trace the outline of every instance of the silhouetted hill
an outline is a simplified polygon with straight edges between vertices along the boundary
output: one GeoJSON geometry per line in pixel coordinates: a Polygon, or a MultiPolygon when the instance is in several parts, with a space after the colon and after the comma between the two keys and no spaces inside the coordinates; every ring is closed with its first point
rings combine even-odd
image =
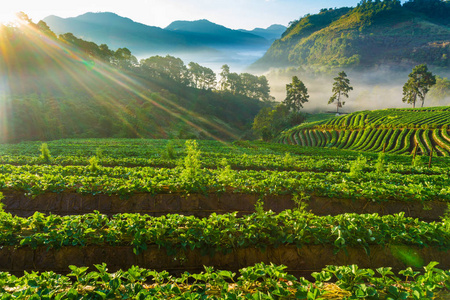
{"type": "Polygon", "coordinates": [[[95,42],[98,44],[106,44],[113,49],[121,47],[127,47],[135,54],[167,50],[173,51],[184,48],[190,44],[184,36],[177,33],[165,30],[158,27],[150,26],[135,22],[130,19],[119,16],[113,13],[87,13],[80,16],[72,18],[62,18],[55,16],[46,17],[44,20],[55,33],[60,34],[69,32],[81,38],[95,42]]]}
{"type": "Polygon", "coordinates": [[[280,38],[282,34],[286,31],[287,27],[278,24],[274,24],[265,29],[263,28],[256,28],[250,31],[248,30],[240,29],[240,31],[244,32],[249,33],[263,37],[268,40],[273,41],[280,38]]]}
{"type": "Polygon", "coordinates": [[[84,39],[92,41],[98,44],[106,44],[111,48],[128,47],[136,56],[155,54],[175,54],[179,52],[193,52],[206,50],[211,52],[225,48],[256,48],[266,50],[271,43],[261,36],[230,29],[205,20],[191,21],[176,21],[164,29],[135,22],[129,18],[125,18],[113,13],[103,12],[105,13],[88,13],[72,18],[62,18],[55,16],[47,16],[44,20],[55,33],[60,34],[69,32],[84,39]]]}
{"type": "Polygon", "coordinates": [[[264,56],[253,65],[252,67],[266,69],[272,67],[303,66],[360,67],[377,66],[383,64],[402,66],[409,66],[421,63],[448,68],[450,64],[450,2],[438,0],[412,0],[402,5],[399,0],[387,0],[383,1],[363,1],[354,8],[324,9],[318,14],[306,16],[292,23],[280,39],[276,40],[264,56]]]}
{"type": "Polygon", "coordinates": [[[260,36],[238,30],[233,30],[204,19],[203,20],[191,21],[175,21],[165,28],[167,30],[183,34],[185,36],[189,37],[190,41],[210,46],[223,46],[227,47],[242,46],[258,47],[262,45],[269,45],[269,42],[264,38],[260,36]]]}
{"type": "Polygon", "coordinates": [[[226,91],[218,91],[206,89],[198,89],[158,72],[157,66],[143,66],[135,64],[132,55],[118,51],[107,54],[106,59],[103,47],[74,38],[70,39],[58,38],[51,33],[31,22],[29,24],[16,26],[6,25],[0,29],[0,44],[5,46],[0,48],[0,77],[8,92],[0,95],[0,103],[4,104],[0,110],[0,119],[6,124],[0,131],[0,142],[16,142],[24,140],[45,140],[80,137],[135,137],[166,138],[171,137],[190,138],[194,137],[207,138],[236,139],[248,128],[262,105],[260,101],[226,91]]]}

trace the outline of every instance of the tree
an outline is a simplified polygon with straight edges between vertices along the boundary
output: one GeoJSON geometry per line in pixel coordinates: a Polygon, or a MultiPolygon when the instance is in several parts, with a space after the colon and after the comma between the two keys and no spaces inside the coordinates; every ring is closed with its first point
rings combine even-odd
{"type": "Polygon", "coordinates": [[[168,55],[164,57],[157,55],[140,61],[141,66],[145,68],[150,75],[156,77],[164,77],[183,84],[188,85],[191,81],[189,72],[183,61],[179,58],[168,55]]]}
{"type": "Polygon", "coordinates": [[[252,129],[256,136],[261,137],[264,141],[268,141],[272,139],[277,136],[280,132],[286,129],[302,123],[304,122],[306,118],[304,114],[299,112],[294,111],[290,111],[288,107],[283,103],[281,103],[274,107],[269,106],[262,108],[256,116],[252,125],[252,129]]]}
{"type": "Polygon", "coordinates": [[[216,84],[216,75],[214,71],[209,68],[205,67],[202,66],[197,63],[193,62],[191,62],[187,65],[189,66],[189,70],[191,77],[191,84],[195,87],[201,89],[209,89],[207,90],[214,88],[216,84]]]}
{"type": "Polygon", "coordinates": [[[443,78],[439,76],[436,76],[436,84],[430,89],[429,94],[429,95],[434,102],[437,103],[442,100],[449,98],[450,98],[450,80],[445,77],[443,78]]]}
{"type": "Polygon", "coordinates": [[[127,48],[118,48],[115,52],[113,57],[114,57],[115,62],[114,60],[116,66],[122,69],[128,69],[138,64],[136,57],[132,55],[130,50],[127,48]]]}
{"type": "Polygon", "coordinates": [[[221,78],[219,82],[219,89],[225,91],[229,89],[228,77],[230,73],[230,69],[228,65],[226,64],[222,66],[222,70],[220,74],[221,78]]]}
{"type": "Polygon", "coordinates": [[[412,72],[408,75],[409,79],[403,86],[403,96],[402,101],[413,105],[413,108],[415,108],[415,104],[418,98],[422,103],[422,108],[424,103],[425,97],[431,87],[436,84],[436,76],[429,72],[427,67],[424,63],[413,68],[412,72]]]}
{"type": "Polygon", "coordinates": [[[330,104],[336,101],[337,111],[336,110],[337,114],[340,106],[341,107],[346,103],[343,101],[341,101],[341,96],[348,98],[348,92],[354,89],[350,85],[350,81],[347,77],[346,73],[342,70],[338,75],[338,77],[335,77],[334,80],[332,91],[334,93],[332,97],[331,96],[327,104],[330,104]]]}
{"type": "Polygon", "coordinates": [[[297,76],[292,76],[292,83],[286,85],[286,97],[283,103],[290,109],[294,111],[298,111],[303,107],[303,103],[308,102],[309,97],[307,89],[303,82],[299,80],[297,76]]]}

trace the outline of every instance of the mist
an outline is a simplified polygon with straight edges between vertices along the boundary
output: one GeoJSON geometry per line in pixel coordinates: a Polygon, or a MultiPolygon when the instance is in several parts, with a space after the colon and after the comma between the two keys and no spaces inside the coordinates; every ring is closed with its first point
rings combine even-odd
{"type": "MultiPolygon", "coordinates": [[[[186,65],[190,62],[194,62],[211,69],[217,74],[221,73],[221,68],[225,63],[229,66],[232,72],[238,73],[247,72],[247,68],[253,63],[263,56],[268,49],[259,47],[257,48],[243,48],[201,49],[197,51],[181,52],[171,52],[169,55],[181,58],[186,65]]],[[[164,52],[157,53],[148,53],[144,55],[138,55],[138,60],[147,58],[156,55],[165,56],[168,54],[164,52]]]]}
{"type": "MultiPolygon", "coordinates": [[[[328,104],[328,100],[332,95],[333,78],[342,70],[329,71],[310,68],[292,67],[285,69],[273,69],[263,73],[254,71],[250,68],[253,63],[263,56],[267,49],[259,48],[234,48],[223,49],[202,48],[197,51],[179,52],[173,52],[169,55],[181,58],[186,65],[192,61],[211,69],[217,74],[218,80],[222,65],[227,64],[232,72],[240,73],[247,72],[257,75],[265,75],[268,79],[271,91],[271,95],[275,97],[275,101],[280,102],[286,98],[286,85],[292,81],[292,76],[296,76],[305,83],[310,97],[309,102],[305,103],[303,111],[310,113],[322,113],[327,112],[332,113],[336,111],[336,104],[328,104]]],[[[349,113],[357,111],[391,108],[411,108],[410,104],[402,102],[403,86],[408,79],[408,75],[412,70],[413,66],[386,65],[373,68],[368,68],[364,70],[345,70],[353,90],[349,92],[349,98],[343,100],[346,104],[338,110],[342,113],[349,113]]],[[[439,99],[426,95],[424,107],[450,105],[450,97],[439,99]]],[[[156,55],[166,56],[168,53],[149,53],[138,57],[138,60],[156,55]]],[[[449,72],[431,70],[434,74],[443,77],[450,77],[449,72]]],[[[421,102],[416,102],[416,107],[421,107],[421,102]]]]}
{"type": "MultiPolygon", "coordinates": [[[[345,104],[338,111],[344,113],[351,113],[356,111],[381,109],[390,108],[408,108],[413,107],[409,104],[402,102],[403,92],[403,85],[408,79],[408,75],[412,69],[403,68],[402,70],[386,66],[386,67],[373,68],[361,71],[344,70],[349,78],[353,90],[349,92],[349,98],[344,98],[345,104]]],[[[286,85],[292,81],[292,76],[297,76],[304,83],[308,90],[309,97],[309,102],[305,103],[303,111],[310,113],[336,112],[336,103],[328,104],[328,101],[332,95],[333,78],[340,72],[338,71],[333,74],[320,73],[313,71],[308,71],[291,68],[286,70],[271,70],[265,74],[269,82],[271,89],[271,95],[275,97],[276,101],[280,102],[284,100],[286,96],[286,85]]],[[[442,99],[438,99],[428,96],[425,98],[424,107],[450,105],[450,97],[442,99]]],[[[433,74],[443,77],[448,77],[449,74],[442,74],[436,73],[432,70],[433,74]]],[[[417,101],[415,106],[420,108],[421,102],[417,101]]]]}

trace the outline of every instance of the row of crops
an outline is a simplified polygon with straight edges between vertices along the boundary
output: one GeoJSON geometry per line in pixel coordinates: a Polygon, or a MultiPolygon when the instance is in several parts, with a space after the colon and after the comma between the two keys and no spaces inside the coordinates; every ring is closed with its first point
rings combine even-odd
{"type": "Polygon", "coordinates": [[[2,246],[22,246],[56,248],[67,246],[108,245],[128,245],[132,247],[135,254],[145,251],[148,245],[157,245],[171,255],[190,250],[198,250],[204,254],[229,253],[238,248],[255,248],[264,249],[290,245],[300,248],[306,245],[329,245],[337,251],[343,250],[347,247],[359,247],[369,253],[372,245],[403,245],[423,247],[434,247],[444,250],[450,249],[450,224],[448,220],[430,223],[407,217],[402,214],[382,216],[375,214],[346,214],[335,216],[317,216],[305,212],[288,210],[278,214],[260,211],[247,216],[237,217],[235,213],[218,215],[214,214],[205,218],[170,214],[160,217],[135,214],[118,214],[110,218],[98,213],[70,216],[45,215],[38,213],[28,218],[21,218],[3,214],[2,218],[0,242],[2,246]]]}
{"type": "Polygon", "coordinates": [[[450,135],[448,131],[437,129],[432,130],[414,129],[385,129],[370,128],[362,130],[355,130],[329,131],[317,129],[307,129],[290,132],[290,135],[283,136],[280,141],[284,143],[295,144],[302,146],[321,147],[335,147],[339,149],[344,149],[360,151],[381,152],[396,154],[416,154],[429,156],[431,154],[439,156],[450,156],[450,135]]]}
{"type": "Polygon", "coordinates": [[[124,140],[116,139],[94,140],[86,139],[0,145],[0,193],[4,195],[5,210],[40,209],[32,203],[39,200],[43,211],[53,212],[57,202],[66,199],[67,211],[79,206],[78,202],[101,201],[130,201],[139,197],[135,211],[153,201],[167,201],[166,214],[157,217],[123,210],[118,214],[108,215],[95,211],[60,216],[53,213],[35,213],[26,219],[9,213],[0,213],[0,272],[0,294],[2,299],[98,299],[121,298],[152,299],[347,299],[363,298],[382,299],[421,299],[447,296],[449,287],[450,251],[450,228],[448,215],[442,207],[434,220],[405,217],[409,212],[397,214],[360,214],[350,213],[319,217],[309,212],[309,201],[320,201],[319,206],[339,205],[344,200],[351,205],[359,201],[370,212],[373,202],[382,206],[392,202],[415,203],[425,217],[432,203],[445,203],[450,200],[450,170],[447,157],[434,157],[432,167],[427,166],[428,161],[386,153],[381,155],[362,152],[259,142],[237,142],[229,144],[213,141],[124,140]],[[256,199],[253,212],[211,213],[206,217],[196,216],[201,210],[214,207],[208,200],[244,202],[249,201],[248,195],[256,199]],[[194,195],[202,195],[202,203],[190,214],[172,214],[174,195],[179,202],[198,200],[194,195]],[[265,200],[272,195],[272,202],[285,196],[297,208],[276,213],[265,210],[265,200]],[[292,274],[305,274],[306,279],[292,274]],[[433,261],[440,262],[439,270],[433,261]]]}
{"type": "Polygon", "coordinates": [[[450,284],[450,272],[435,267],[437,263],[433,262],[424,267],[423,273],[408,268],[395,273],[389,267],[373,269],[359,268],[355,265],[345,266],[328,266],[320,271],[312,274],[314,281],[310,281],[302,277],[298,278],[286,272],[285,267],[261,263],[240,269],[238,274],[225,270],[217,270],[206,266],[204,272],[192,274],[186,272],[176,277],[172,276],[166,271],[158,272],[134,266],[126,270],[110,273],[105,264],[97,264],[94,271],[88,272],[88,268],[71,265],[69,274],[65,276],[51,272],[26,274],[20,278],[4,272],[0,275],[0,291],[3,299],[127,299],[131,298],[136,299],[344,299],[348,298],[393,299],[428,299],[449,297],[446,289],[450,284]],[[408,281],[402,281],[399,277],[405,277],[408,281]]]}
{"type": "Polygon", "coordinates": [[[345,129],[365,128],[366,127],[371,126],[379,128],[396,128],[400,127],[433,129],[436,128],[448,128],[450,117],[450,107],[446,107],[417,108],[413,109],[389,109],[357,112],[324,121],[317,124],[326,128],[345,129]]]}
{"type": "Polygon", "coordinates": [[[286,132],[278,139],[279,142],[314,147],[333,147],[358,151],[383,152],[395,154],[411,154],[445,156],[450,156],[450,135],[448,127],[450,118],[450,110],[446,107],[433,110],[395,110],[391,109],[366,112],[360,112],[338,117],[325,121],[301,125],[286,132]]]}
{"type": "Polygon", "coordinates": [[[365,161],[354,161],[350,168],[350,172],[314,172],[233,170],[225,166],[218,169],[194,168],[187,166],[172,169],[144,167],[140,168],[114,167],[103,167],[97,166],[95,170],[82,166],[16,166],[6,165],[0,166],[0,189],[5,192],[12,191],[20,191],[30,196],[48,193],[74,192],[82,194],[130,195],[138,193],[156,194],[161,193],[215,193],[226,192],[246,194],[274,195],[281,194],[306,194],[319,197],[358,199],[362,198],[372,201],[402,200],[407,201],[430,201],[438,199],[442,201],[450,201],[450,177],[448,168],[433,168],[434,174],[407,174],[388,172],[387,167],[380,164],[379,170],[365,171],[365,161]],[[442,174],[435,174],[441,169],[442,174]]]}

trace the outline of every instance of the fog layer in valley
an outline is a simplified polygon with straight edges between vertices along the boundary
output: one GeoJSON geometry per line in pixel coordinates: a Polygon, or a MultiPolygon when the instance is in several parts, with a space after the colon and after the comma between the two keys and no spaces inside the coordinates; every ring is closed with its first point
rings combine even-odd
{"type": "MultiPolygon", "coordinates": [[[[364,70],[353,71],[342,68],[334,72],[328,71],[305,70],[301,68],[276,69],[254,75],[265,75],[269,81],[272,96],[279,102],[283,101],[286,95],[286,84],[290,83],[294,75],[304,82],[310,95],[309,102],[304,104],[304,111],[309,113],[324,112],[336,112],[336,105],[327,103],[332,94],[333,79],[343,69],[346,73],[353,88],[348,99],[344,98],[345,104],[339,112],[348,113],[363,110],[369,110],[389,108],[408,108],[412,105],[402,102],[403,86],[408,79],[408,75],[412,70],[412,66],[404,67],[397,67],[386,66],[364,70]]],[[[177,53],[171,53],[170,55],[181,58],[186,65],[191,61],[214,70],[219,80],[219,74],[223,65],[227,64],[232,72],[241,73],[245,72],[254,73],[248,69],[250,65],[264,55],[266,49],[258,48],[231,48],[229,49],[203,49],[195,52],[177,53]]],[[[430,92],[425,99],[424,106],[435,106],[450,105],[450,96],[444,97],[436,97],[430,92]]],[[[430,68],[434,75],[450,78],[450,72],[437,72],[430,68]]],[[[153,53],[137,58],[141,59],[156,55],[166,56],[162,53],[153,53]]],[[[422,102],[417,102],[415,107],[420,107],[422,102]]]]}
{"type": "MultiPolygon", "coordinates": [[[[231,71],[239,73],[245,72],[248,67],[257,60],[262,57],[267,50],[266,48],[230,48],[228,49],[204,49],[194,52],[182,52],[172,53],[169,55],[181,58],[186,65],[190,62],[195,62],[203,66],[212,69],[217,74],[219,74],[223,65],[226,64],[230,67],[231,71]]],[[[138,60],[147,58],[155,55],[166,56],[167,53],[160,52],[162,53],[155,53],[138,56],[138,60]]]]}
{"type": "MultiPolygon", "coordinates": [[[[352,71],[343,69],[346,73],[354,90],[349,92],[349,98],[343,98],[345,105],[339,109],[340,112],[349,113],[356,111],[390,108],[408,108],[412,105],[402,102],[403,86],[408,79],[408,75],[412,69],[402,71],[396,70],[394,71],[389,68],[380,68],[378,69],[368,69],[365,71],[352,71]]],[[[312,113],[319,112],[336,112],[336,107],[335,103],[327,105],[328,101],[332,95],[333,78],[340,72],[325,74],[321,73],[295,70],[291,69],[287,70],[273,70],[265,74],[269,81],[272,96],[278,101],[283,101],[286,95],[286,85],[292,81],[292,76],[296,75],[306,86],[310,97],[308,102],[304,104],[304,111],[312,113]]],[[[440,98],[432,97],[429,92],[425,100],[424,107],[429,106],[435,106],[450,105],[450,97],[440,98]]],[[[435,72],[431,69],[433,74],[448,78],[450,74],[440,73],[435,72]]],[[[420,107],[422,102],[417,102],[415,107],[420,107]]]]}

